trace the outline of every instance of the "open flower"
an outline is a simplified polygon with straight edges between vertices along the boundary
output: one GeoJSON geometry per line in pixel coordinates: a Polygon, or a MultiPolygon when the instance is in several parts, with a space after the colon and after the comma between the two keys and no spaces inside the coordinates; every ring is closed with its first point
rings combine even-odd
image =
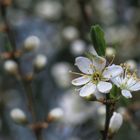
{"type": "Polygon", "coordinates": [[[82,73],[76,73],[82,76],[78,78],[77,78],[72,81],[72,84],[76,86],[82,86],[82,88],[80,90],[80,96],[84,97],[93,94],[95,95],[97,99],[101,98],[102,97],[102,93],[109,93],[112,88],[112,84],[109,82],[108,82],[110,79],[119,75],[123,72],[123,70],[121,66],[113,65],[106,67],[106,59],[97,55],[95,57],[94,55],[92,59],[89,59],[85,57],[77,57],[75,61],[76,61],[75,64],[79,69],[82,73]]]}
{"type": "Polygon", "coordinates": [[[119,76],[116,77],[112,79],[112,81],[117,87],[121,88],[121,92],[124,97],[128,98],[132,98],[132,94],[131,93],[132,91],[136,91],[140,90],[140,80],[137,78],[135,73],[131,74],[127,72],[129,71],[127,69],[123,71],[125,72],[119,76]]]}

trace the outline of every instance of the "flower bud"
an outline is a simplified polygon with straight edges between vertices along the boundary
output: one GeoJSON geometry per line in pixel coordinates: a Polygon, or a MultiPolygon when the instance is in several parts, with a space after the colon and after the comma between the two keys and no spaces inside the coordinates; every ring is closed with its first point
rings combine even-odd
{"type": "Polygon", "coordinates": [[[123,122],[123,118],[121,114],[116,112],[114,112],[110,120],[109,129],[110,133],[112,134],[118,131],[121,126],[123,122]]]}
{"type": "Polygon", "coordinates": [[[67,40],[70,41],[72,41],[79,37],[79,35],[78,31],[75,27],[71,26],[67,26],[69,27],[65,27],[62,32],[63,37],[67,40]]]}
{"type": "Polygon", "coordinates": [[[34,66],[36,70],[41,70],[46,66],[47,62],[47,57],[45,55],[41,54],[40,54],[38,55],[37,55],[34,61],[34,66]]]}
{"type": "Polygon", "coordinates": [[[85,42],[82,40],[74,40],[76,41],[72,42],[70,50],[72,54],[76,55],[74,56],[78,55],[82,55],[85,51],[86,49],[86,45],[85,42]]]}
{"type": "Polygon", "coordinates": [[[55,1],[44,1],[40,2],[37,4],[36,11],[38,15],[49,20],[56,20],[60,18],[62,14],[62,6],[59,2],[55,1]]]}
{"type": "Polygon", "coordinates": [[[7,60],[6,62],[5,60],[4,67],[5,71],[10,74],[16,74],[18,70],[18,66],[16,62],[12,60],[7,60]]]}
{"type": "Polygon", "coordinates": [[[26,124],[27,122],[27,118],[25,114],[21,109],[17,108],[13,109],[12,109],[10,113],[10,115],[14,122],[16,122],[18,124],[26,124]]]}
{"type": "Polygon", "coordinates": [[[107,57],[111,57],[115,55],[116,54],[116,50],[115,49],[111,47],[107,47],[106,50],[106,55],[107,57]]]}
{"type": "Polygon", "coordinates": [[[51,121],[61,120],[63,117],[64,113],[62,109],[60,108],[55,108],[51,110],[48,115],[48,120],[51,121]]]}
{"type": "Polygon", "coordinates": [[[129,59],[131,60],[127,60],[126,63],[125,61],[126,65],[130,66],[130,70],[135,71],[137,68],[137,63],[133,60],[129,59]]]}
{"type": "Polygon", "coordinates": [[[40,39],[36,36],[32,36],[34,35],[27,37],[24,42],[24,49],[27,51],[31,51],[38,48],[40,44],[40,39]]]}

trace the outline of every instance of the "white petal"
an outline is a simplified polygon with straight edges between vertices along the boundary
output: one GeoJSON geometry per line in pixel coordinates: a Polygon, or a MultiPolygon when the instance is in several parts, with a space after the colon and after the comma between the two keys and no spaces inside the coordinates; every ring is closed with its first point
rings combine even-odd
{"type": "Polygon", "coordinates": [[[85,96],[89,96],[89,95],[94,93],[96,89],[96,85],[90,82],[90,83],[87,84],[81,88],[80,92],[80,96],[85,97],[85,96]]]}
{"type": "Polygon", "coordinates": [[[80,71],[81,71],[86,74],[92,74],[93,73],[92,64],[92,63],[88,58],[84,57],[77,57],[75,61],[75,66],[76,64],[80,71]]]}
{"type": "Polygon", "coordinates": [[[93,46],[89,46],[91,47],[89,51],[91,51],[89,52],[95,56],[99,56],[98,55],[94,47],[93,46]]]}
{"type": "Polygon", "coordinates": [[[77,78],[73,80],[72,79],[72,84],[76,86],[80,86],[85,84],[89,82],[90,81],[90,77],[86,76],[82,76],[82,77],[77,78]]]}
{"type": "Polygon", "coordinates": [[[138,82],[132,77],[134,76],[130,77],[127,81],[127,86],[128,88],[136,84],[138,82]]]}
{"type": "Polygon", "coordinates": [[[128,86],[129,90],[133,91],[137,91],[140,90],[140,81],[136,83],[129,87],[128,86]]]}
{"type": "Polygon", "coordinates": [[[113,65],[111,66],[106,67],[102,75],[103,75],[104,78],[110,79],[115,77],[118,76],[123,73],[123,68],[121,66],[113,65]]]}
{"type": "Polygon", "coordinates": [[[98,56],[94,56],[93,60],[92,58],[93,65],[97,71],[101,71],[105,68],[106,64],[106,59],[102,57],[98,56]]]}
{"type": "Polygon", "coordinates": [[[100,81],[97,86],[97,87],[99,91],[99,92],[104,93],[109,93],[112,88],[112,84],[108,82],[106,82],[100,81]]]}
{"type": "Polygon", "coordinates": [[[128,98],[132,98],[132,93],[131,95],[130,91],[126,90],[122,90],[121,92],[124,97],[128,98]]]}
{"type": "Polygon", "coordinates": [[[118,76],[116,77],[111,79],[111,80],[117,87],[121,87],[119,86],[121,85],[123,81],[123,77],[122,76],[118,76]]]}

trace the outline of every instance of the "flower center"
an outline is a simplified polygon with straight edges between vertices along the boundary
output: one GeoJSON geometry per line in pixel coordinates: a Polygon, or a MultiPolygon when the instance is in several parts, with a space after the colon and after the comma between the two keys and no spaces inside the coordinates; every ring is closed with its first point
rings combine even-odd
{"type": "Polygon", "coordinates": [[[101,73],[97,71],[93,73],[92,78],[92,82],[96,84],[101,80],[101,73]]]}

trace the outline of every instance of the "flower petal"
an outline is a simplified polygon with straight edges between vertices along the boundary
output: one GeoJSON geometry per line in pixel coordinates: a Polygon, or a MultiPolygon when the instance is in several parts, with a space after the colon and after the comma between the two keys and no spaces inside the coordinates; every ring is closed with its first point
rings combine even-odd
{"type": "Polygon", "coordinates": [[[116,77],[111,79],[111,80],[117,87],[121,87],[119,86],[121,85],[123,81],[123,77],[122,76],[118,76],[116,77]]]}
{"type": "Polygon", "coordinates": [[[102,57],[98,56],[94,56],[94,58],[92,60],[93,65],[97,71],[101,71],[100,72],[105,68],[106,64],[106,59],[102,57]]]}
{"type": "Polygon", "coordinates": [[[124,97],[128,98],[132,98],[132,93],[131,95],[130,91],[126,90],[122,90],[121,92],[124,97]]]}
{"type": "Polygon", "coordinates": [[[77,78],[73,80],[72,79],[72,84],[76,86],[80,86],[85,84],[89,82],[90,81],[90,77],[86,76],[82,76],[82,77],[77,78]]]}
{"type": "Polygon", "coordinates": [[[89,51],[89,52],[95,56],[99,56],[98,55],[94,47],[92,45],[89,47],[91,47],[89,51]]]}
{"type": "Polygon", "coordinates": [[[104,78],[110,79],[115,77],[118,76],[123,73],[123,68],[120,66],[116,65],[113,65],[106,67],[104,71],[103,70],[103,74],[102,74],[104,78]]]}
{"type": "Polygon", "coordinates": [[[92,74],[93,73],[92,64],[92,63],[88,58],[84,57],[77,57],[75,61],[75,65],[77,65],[77,66],[81,72],[82,72],[86,74],[92,74]]]}
{"type": "Polygon", "coordinates": [[[96,89],[96,85],[90,82],[90,83],[87,84],[81,88],[80,92],[80,96],[85,97],[85,96],[89,96],[89,95],[94,93],[96,89]]]}
{"type": "Polygon", "coordinates": [[[97,86],[97,87],[99,91],[99,92],[104,93],[109,93],[112,88],[112,84],[108,82],[106,82],[100,81],[97,86]]]}
{"type": "Polygon", "coordinates": [[[140,81],[134,84],[130,87],[129,86],[129,90],[133,91],[137,91],[140,90],[140,81]]]}
{"type": "Polygon", "coordinates": [[[127,86],[128,88],[136,84],[137,82],[133,77],[132,75],[127,81],[127,86]]]}

